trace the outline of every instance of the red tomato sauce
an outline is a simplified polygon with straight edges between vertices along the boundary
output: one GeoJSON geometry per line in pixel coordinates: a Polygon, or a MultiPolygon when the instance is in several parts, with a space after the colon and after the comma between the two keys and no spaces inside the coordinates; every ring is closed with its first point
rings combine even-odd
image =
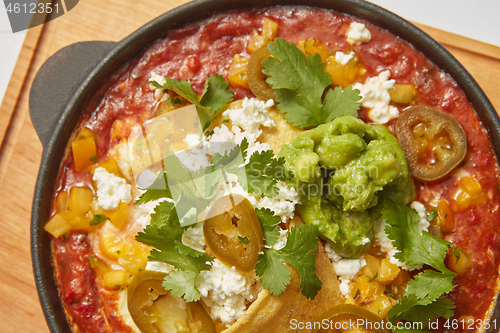
{"type": "MultiPolygon", "coordinates": [[[[468,152],[463,165],[464,170],[476,176],[487,198],[486,204],[454,212],[455,229],[444,237],[469,253],[473,262],[472,269],[454,280],[458,285],[450,295],[456,306],[454,319],[463,316],[485,318],[495,296],[498,277],[500,238],[500,192],[498,163],[486,132],[465,95],[453,80],[409,44],[383,29],[359,19],[325,10],[302,7],[278,7],[264,10],[242,11],[215,15],[209,19],[170,31],[166,39],[158,40],[147,48],[137,59],[126,65],[110,79],[101,101],[92,103],[83,114],[79,127],[89,127],[97,136],[97,160],[101,161],[107,159],[107,150],[129,134],[126,125],[119,137],[110,137],[110,129],[128,122],[139,123],[152,117],[158,102],[149,86],[150,73],[154,72],[160,75],[180,80],[189,80],[197,94],[202,92],[205,80],[210,74],[219,74],[227,78],[227,72],[235,54],[249,57],[246,47],[248,39],[253,30],[260,30],[265,17],[279,23],[277,36],[296,43],[311,38],[321,41],[330,52],[353,50],[357,52],[367,72],[360,81],[389,69],[397,83],[412,83],[417,89],[415,104],[430,106],[453,115],[465,129],[468,141],[468,152]],[[352,20],[365,23],[372,36],[370,43],[352,46],[346,42],[345,33],[352,20]]],[[[104,304],[113,300],[97,281],[87,261],[92,252],[85,235],[71,234],[67,240],[53,239],[56,274],[62,301],[71,320],[83,332],[129,332],[111,307],[105,310],[104,304]]],[[[452,202],[459,182],[457,177],[452,176],[438,182],[428,183],[416,181],[417,200],[425,203],[437,195],[452,202]]],[[[91,184],[89,173],[75,171],[73,158],[69,153],[61,169],[56,193],[78,184],[91,184]]],[[[234,87],[235,99],[254,96],[250,90],[234,87]]],[[[360,118],[367,121],[366,111],[362,108],[359,113],[360,118]]],[[[394,120],[387,125],[393,130],[394,120]]],[[[404,106],[397,106],[403,112],[404,106]]]]}

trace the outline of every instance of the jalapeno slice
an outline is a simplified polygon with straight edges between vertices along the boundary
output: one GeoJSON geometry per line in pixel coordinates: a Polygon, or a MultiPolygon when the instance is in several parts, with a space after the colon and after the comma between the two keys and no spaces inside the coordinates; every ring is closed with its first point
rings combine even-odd
{"type": "Polygon", "coordinates": [[[413,106],[408,108],[401,114],[396,123],[396,132],[399,142],[405,153],[408,163],[410,171],[416,178],[426,181],[433,181],[441,178],[445,176],[451,171],[464,159],[467,149],[467,141],[465,132],[457,120],[450,115],[439,111],[430,107],[422,106],[413,106]]]}
{"type": "Polygon", "coordinates": [[[257,50],[252,53],[249,59],[247,69],[247,76],[249,87],[256,97],[264,101],[275,98],[274,91],[266,82],[266,77],[262,71],[264,68],[261,61],[268,59],[271,55],[267,48],[267,44],[257,49],[257,50]]]}
{"type": "Polygon", "coordinates": [[[133,279],[127,291],[127,303],[129,312],[134,322],[142,333],[164,333],[177,332],[216,333],[217,331],[215,324],[203,305],[201,301],[189,303],[185,306],[180,305],[184,300],[171,297],[169,293],[162,285],[162,281],[167,274],[159,272],[149,271],[141,271],[133,279]]]}
{"type": "Polygon", "coordinates": [[[238,194],[231,194],[217,200],[207,215],[209,217],[204,223],[203,230],[206,243],[208,248],[213,255],[223,263],[230,267],[235,267],[236,270],[243,273],[247,273],[252,271],[256,263],[259,252],[263,250],[264,245],[262,228],[254,208],[247,198],[238,194]]]}
{"type": "Polygon", "coordinates": [[[352,323],[354,323],[358,326],[356,331],[362,332],[391,333],[391,330],[386,327],[390,326],[377,315],[361,307],[351,304],[337,304],[332,307],[319,316],[316,322],[323,323],[324,319],[328,320],[329,326],[332,330],[323,328],[315,331],[316,333],[325,332],[339,332],[339,328],[348,331],[352,327],[352,323]]]}

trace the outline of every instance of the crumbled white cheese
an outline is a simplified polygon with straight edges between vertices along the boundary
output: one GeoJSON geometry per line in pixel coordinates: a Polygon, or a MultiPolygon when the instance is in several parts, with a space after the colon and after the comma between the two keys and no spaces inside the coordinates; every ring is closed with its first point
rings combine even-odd
{"type": "Polygon", "coordinates": [[[345,259],[338,255],[331,247],[330,243],[327,243],[324,248],[327,255],[331,260],[336,273],[341,283],[340,286],[340,290],[343,295],[346,296],[350,293],[349,283],[352,278],[357,275],[360,270],[366,265],[366,261],[364,257],[361,257],[357,259],[345,259]]]}
{"type": "Polygon", "coordinates": [[[206,245],[203,232],[203,222],[200,222],[185,230],[183,234],[182,239],[183,244],[201,252],[205,252],[206,245]]]}
{"type": "Polygon", "coordinates": [[[429,229],[430,224],[427,218],[427,212],[425,206],[421,203],[417,201],[413,201],[410,205],[410,207],[416,210],[419,216],[419,221],[417,225],[417,228],[421,234],[423,230],[428,231],[429,229]]]}
{"type": "Polygon", "coordinates": [[[389,90],[393,88],[396,80],[389,80],[390,75],[390,71],[387,70],[382,72],[377,76],[369,78],[364,84],[356,83],[352,88],[360,90],[361,99],[359,102],[365,107],[369,109],[368,114],[369,119],[375,123],[384,124],[390,120],[399,116],[399,111],[395,106],[390,106],[391,98],[389,90]]]}
{"type": "Polygon", "coordinates": [[[277,250],[279,250],[285,247],[287,242],[287,238],[288,230],[282,229],[279,230],[280,234],[279,234],[277,242],[272,246],[272,249],[277,250]]]}
{"type": "Polygon", "coordinates": [[[255,142],[262,132],[259,126],[270,127],[275,126],[274,122],[267,112],[267,108],[273,107],[274,103],[273,99],[266,102],[253,98],[249,99],[245,98],[242,103],[242,108],[238,109],[229,109],[224,112],[223,115],[229,117],[233,125],[236,125],[244,131],[251,141],[255,142]]]}
{"type": "Polygon", "coordinates": [[[146,265],[145,270],[160,272],[168,274],[174,270],[174,266],[171,265],[167,263],[159,261],[148,261],[146,265]]]}
{"type": "Polygon", "coordinates": [[[195,134],[187,134],[183,141],[187,143],[190,149],[197,148],[202,144],[202,139],[201,135],[195,134]]]}
{"type": "Polygon", "coordinates": [[[93,179],[96,183],[97,189],[98,205],[107,210],[117,209],[120,202],[129,203],[131,199],[131,185],[127,184],[125,179],[108,172],[105,168],[100,167],[95,169],[93,179]]]}
{"type": "Polygon", "coordinates": [[[203,270],[198,276],[196,282],[196,286],[209,310],[211,315],[214,320],[220,319],[223,324],[230,325],[245,314],[246,310],[246,301],[252,302],[257,298],[258,294],[262,288],[257,276],[254,274],[241,274],[237,272],[232,268],[226,266],[217,259],[215,259],[210,271],[203,270]]]}
{"type": "Polygon", "coordinates": [[[352,60],[356,54],[352,51],[351,50],[348,54],[338,51],[335,53],[335,61],[340,64],[343,65],[347,65],[351,59],[352,60]]]}
{"type": "Polygon", "coordinates": [[[300,203],[300,196],[294,188],[286,185],[286,183],[282,181],[278,181],[276,185],[279,190],[278,194],[270,198],[266,196],[257,199],[257,208],[268,208],[274,212],[277,215],[281,217],[282,222],[286,222],[294,216],[295,206],[300,203]]]}
{"type": "Polygon", "coordinates": [[[353,21],[350,25],[346,35],[348,43],[353,44],[360,44],[364,42],[367,42],[371,40],[371,35],[370,31],[366,28],[365,24],[353,21]]]}
{"type": "Polygon", "coordinates": [[[154,81],[155,81],[161,85],[162,85],[167,82],[166,81],[165,77],[164,77],[153,72],[152,71],[150,75],[151,75],[149,80],[150,84],[149,86],[151,90],[155,90],[155,97],[157,100],[161,100],[163,98],[164,94],[164,89],[157,88],[151,83],[154,81]]]}

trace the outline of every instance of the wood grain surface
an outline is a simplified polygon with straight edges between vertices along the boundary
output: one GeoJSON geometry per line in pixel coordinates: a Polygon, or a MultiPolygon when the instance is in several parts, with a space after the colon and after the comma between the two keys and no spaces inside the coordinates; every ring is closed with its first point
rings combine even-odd
{"type": "MultiPolygon", "coordinates": [[[[42,147],[29,117],[28,99],[31,83],[37,71],[46,59],[63,47],[76,42],[96,40],[119,41],[144,24],[163,13],[186,2],[185,0],[150,0],[146,1],[126,0],[80,0],[75,8],[61,17],[29,31],[26,38],[0,110],[0,201],[2,209],[0,216],[0,332],[33,333],[49,332],[39,304],[32,274],[29,239],[29,229],[31,205],[35,182],[42,153],[42,147]]],[[[498,81],[500,77],[500,48],[485,44],[438,30],[418,25],[425,31],[444,45],[468,70],[484,90],[498,111],[500,109],[500,91],[498,81]]]]}

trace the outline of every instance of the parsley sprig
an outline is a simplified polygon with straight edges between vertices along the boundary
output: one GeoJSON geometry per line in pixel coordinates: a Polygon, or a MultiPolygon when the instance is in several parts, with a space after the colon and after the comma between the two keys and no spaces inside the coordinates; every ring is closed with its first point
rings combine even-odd
{"type": "Polygon", "coordinates": [[[330,75],[325,72],[325,66],[318,54],[305,56],[295,45],[279,38],[274,38],[274,44],[268,44],[268,50],[275,57],[261,62],[264,67],[263,73],[270,77],[265,81],[275,89],[275,95],[278,109],[284,114],[284,118],[290,123],[301,128],[313,126],[329,122],[340,116],[347,115],[355,115],[360,106],[357,102],[361,98],[358,90],[349,86],[344,90],[340,87],[329,89],[333,81],[330,75]]]}
{"type": "Polygon", "coordinates": [[[429,322],[440,317],[449,318],[453,316],[454,302],[444,296],[453,290],[453,278],[457,275],[445,266],[444,261],[447,250],[452,243],[436,237],[424,230],[421,234],[417,227],[419,217],[416,211],[405,206],[400,206],[388,200],[382,213],[388,224],[385,230],[393,245],[400,251],[394,255],[398,260],[409,265],[428,265],[435,270],[427,269],[422,271],[409,281],[404,297],[387,313],[387,319],[393,323],[398,320],[404,320],[422,323],[425,328],[429,322]]]}

